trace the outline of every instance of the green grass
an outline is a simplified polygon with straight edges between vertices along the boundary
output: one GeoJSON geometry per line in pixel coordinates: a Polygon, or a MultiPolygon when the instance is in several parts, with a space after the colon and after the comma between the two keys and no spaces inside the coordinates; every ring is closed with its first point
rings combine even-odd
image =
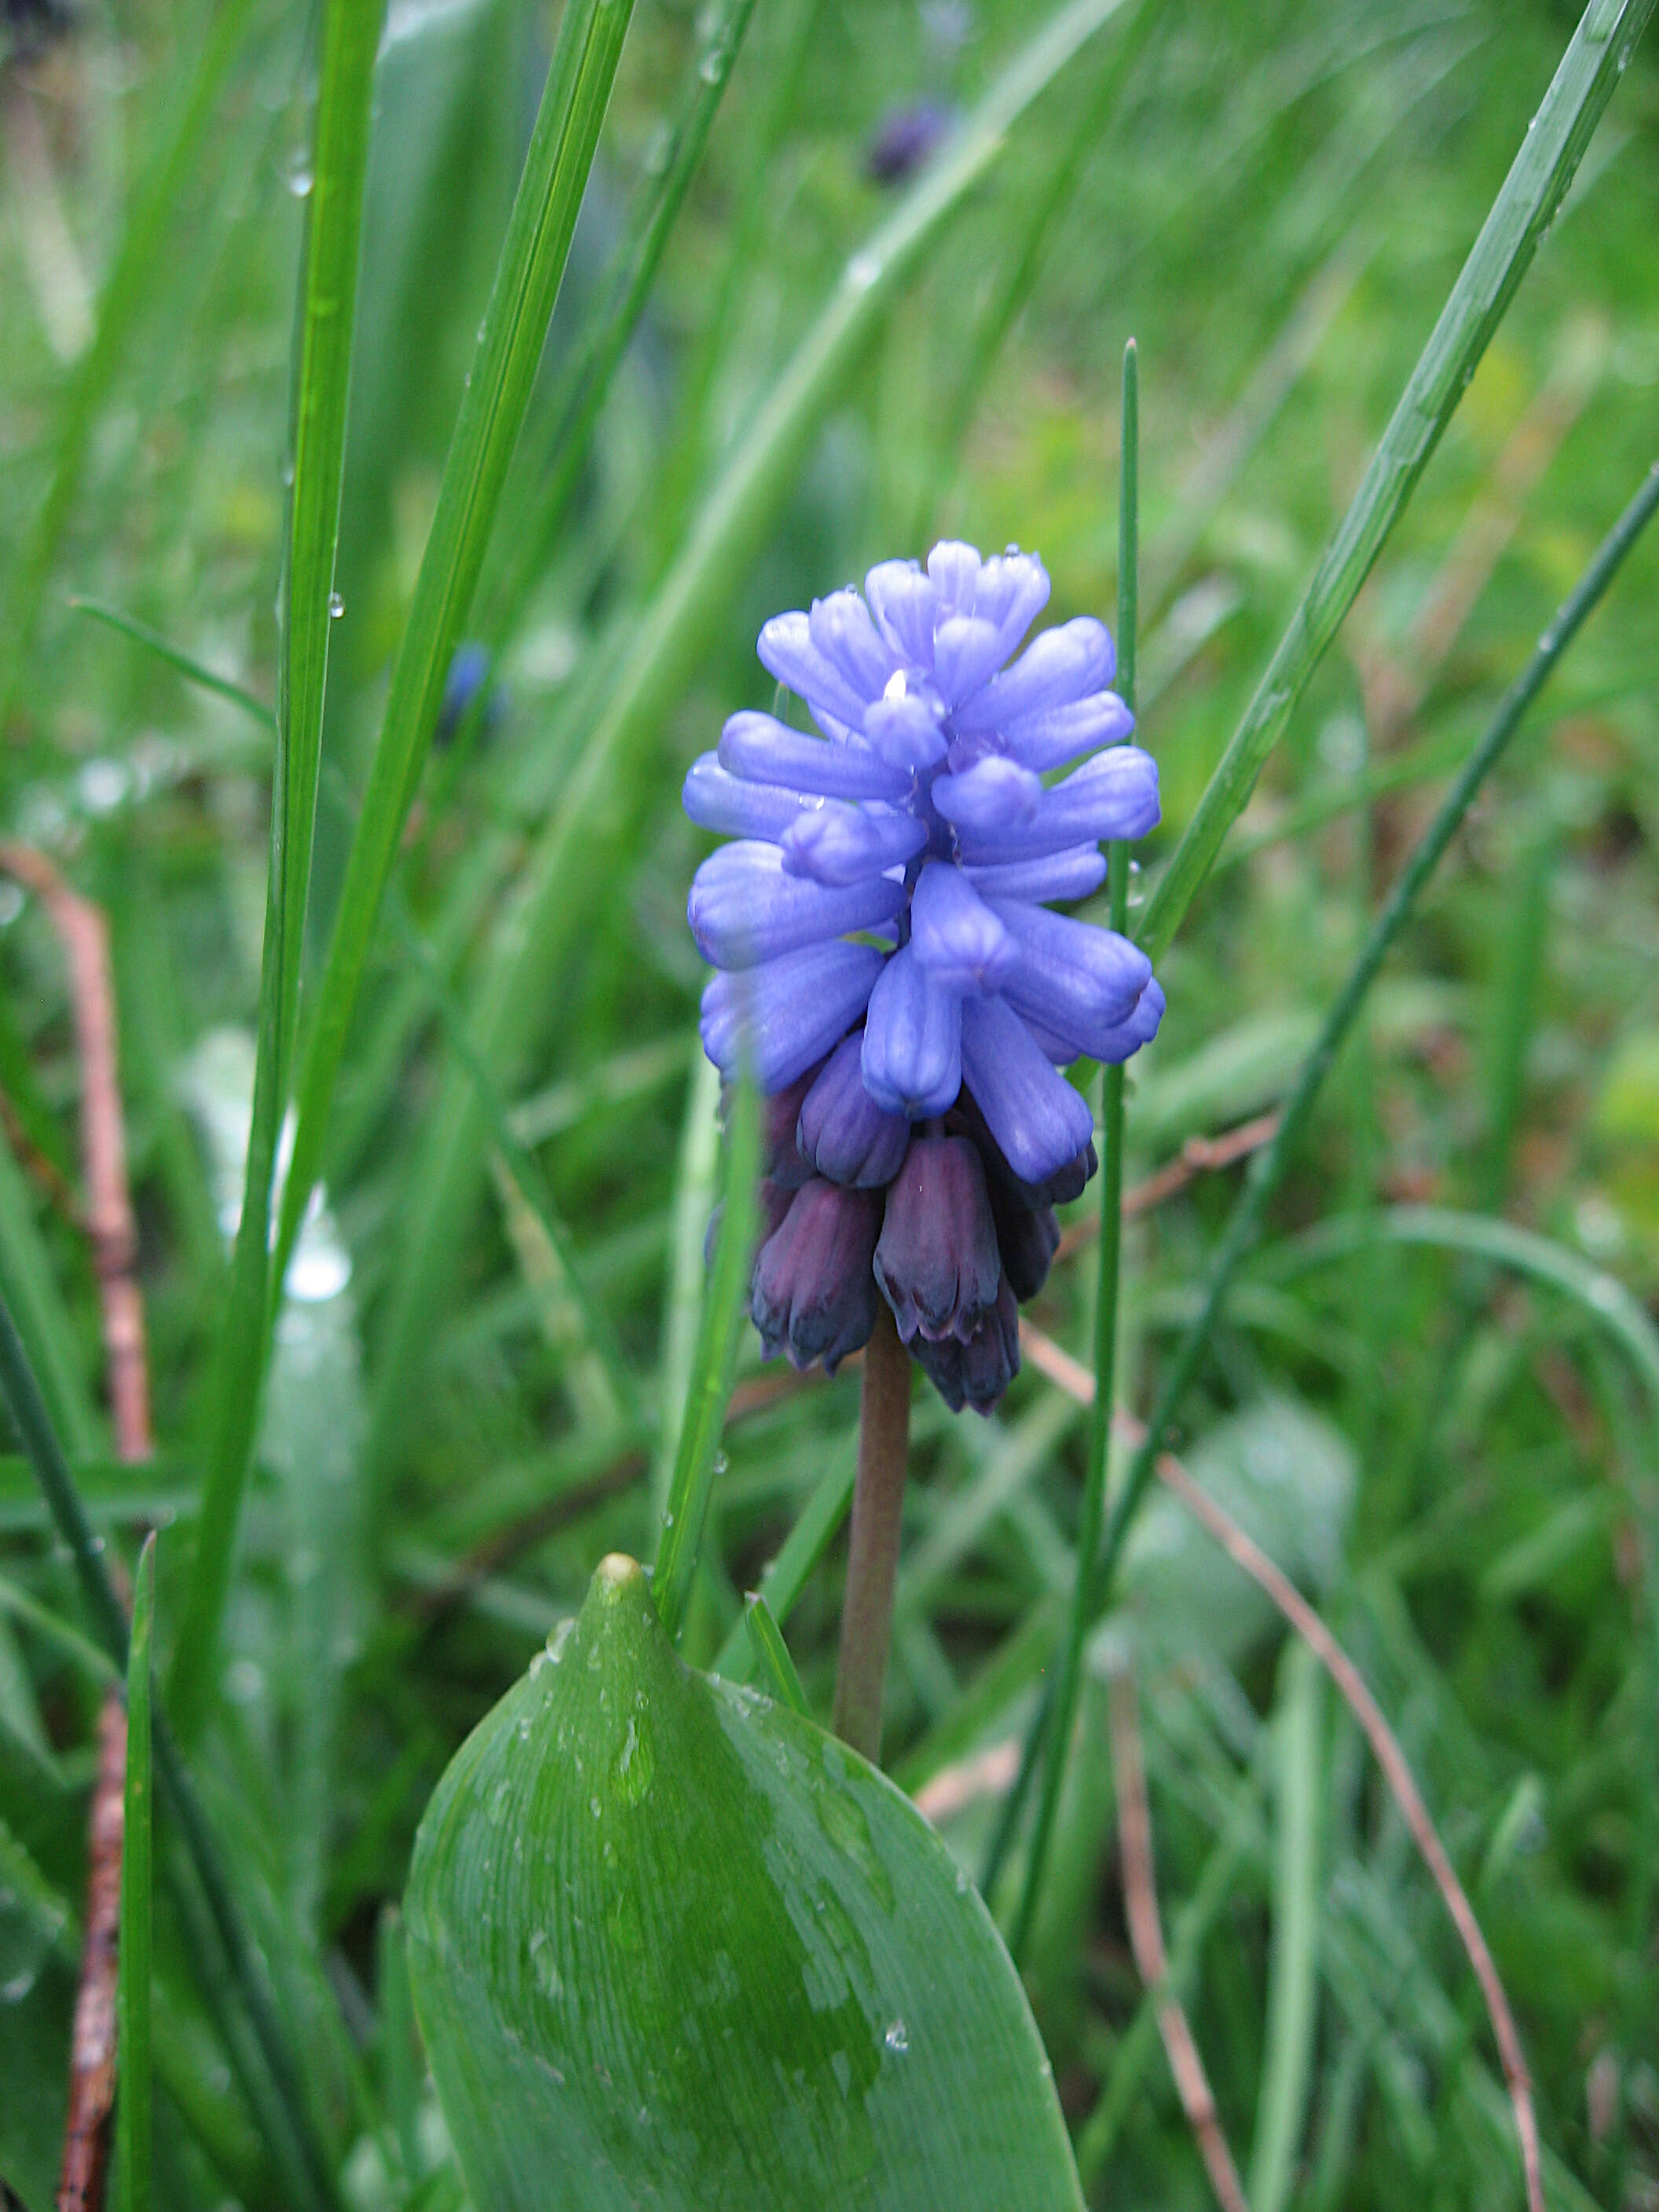
{"type": "MultiPolygon", "coordinates": [[[[1165,822],[1111,884],[1169,993],[1164,1033],[1121,1080],[1124,1188],[1260,1112],[1289,1109],[1273,1151],[1191,1181],[1060,1262],[1030,1317],[1161,1431],[1314,1597],[1389,1715],[1489,1938],[1532,2069],[1551,2205],[1638,2209],[1659,2191],[1659,872],[1658,538],[1624,544],[1565,651],[1538,647],[1654,460],[1659,82],[1644,1],[1421,0],[895,8],[883,0],[434,8],[235,6],[181,20],[147,1],[0,59],[1,90],[35,115],[0,160],[0,834],[40,843],[109,918],[160,1459],[142,1471],[108,1460],[96,1275],[74,1206],[80,1073],[57,939],[0,886],[0,1292],[37,1389],[0,1456],[0,2171],[32,2212],[52,2201],[98,1701],[129,1657],[118,1585],[156,1517],[154,1945],[121,1996],[135,2076],[153,2015],[154,2155],[128,2125],[129,2203],[457,2206],[460,2189],[424,2076],[398,1918],[416,1823],[453,1751],[617,1549],[648,1559],[684,1656],[830,1712],[857,1380],[775,1390],[738,1312],[745,1206],[702,1263],[705,1215],[731,1171],[692,1071],[699,968],[683,910],[703,842],[678,811],[683,771],[734,708],[772,701],[752,648],[759,622],[947,532],[1044,554],[1058,618],[1121,606],[1124,345],[1139,358],[1139,734],[1160,761],[1165,822]],[[863,152],[891,106],[927,95],[962,118],[931,166],[882,187],[863,152]],[[433,744],[453,647],[488,640],[499,700],[433,744]],[[90,301],[92,343],[65,360],[52,285],[90,301]],[[273,1298],[271,1218],[310,1296],[273,1298]]],[[[945,1835],[1018,1948],[1092,2204],[1183,2209],[1211,2200],[1127,1944],[1102,1712],[1112,1648],[1134,1651],[1167,1950],[1255,2212],[1519,2204],[1510,2105],[1468,1968],[1346,1712],[1136,1461],[1029,1366],[989,1425],[917,1396],[885,1743],[903,1784],[952,1784],[945,1835]],[[1045,1669],[1079,1717],[1063,1762],[1036,1756],[1045,1669]]]]}

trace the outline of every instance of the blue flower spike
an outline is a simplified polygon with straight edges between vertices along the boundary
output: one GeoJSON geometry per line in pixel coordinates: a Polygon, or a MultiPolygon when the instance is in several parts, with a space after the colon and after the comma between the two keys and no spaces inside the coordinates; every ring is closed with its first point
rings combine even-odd
{"type": "Polygon", "coordinates": [[[1105,625],[1085,616],[1043,631],[1018,651],[1050,593],[1041,559],[943,542],[926,561],[878,563],[860,592],[850,587],[765,623],[757,647],[763,665],[805,706],[817,735],[757,712],[735,714],[685,780],[684,808],[697,824],[732,838],[698,868],[688,908],[693,937],[718,973],[703,993],[702,1034],[708,1057],[730,1078],[746,1052],[767,1097],[775,1158],[799,1191],[757,1260],[750,1306],[768,1352],[831,1366],[866,1341],[882,1295],[912,1352],[953,1408],[993,1409],[1018,1368],[1017,1304],[1040,1288],[1059,1238],[1052,1207],[1076,1197],[1096,1165],[1090,1108],[1060,1071],[1078,1057],[1123,1061],[1156,1035],[1165,1002],[1146,957],[1122,936],[1054,911],[1054,902],[1089,896],[1106,878],[1103,842],[1143,837],[1160,818],[1156,763],[1130,739],[1134,719],[1111,687],[1116,658],[1105,625]]]}

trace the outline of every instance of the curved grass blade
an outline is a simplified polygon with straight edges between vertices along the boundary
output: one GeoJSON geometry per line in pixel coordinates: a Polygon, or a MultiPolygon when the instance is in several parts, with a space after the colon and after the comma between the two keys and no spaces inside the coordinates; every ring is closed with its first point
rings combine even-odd
{"type": "Polygon", "coordinates": [[[253,1100],[244,1193],[210,1406],[211,1438],[204,1474],[196,1555],[169,1679],[179,1725],[188,1739],[210,1704],[216,1673],[216,1650],[258,1419],[270,1296],[270,1216],[277,1139],[289,1086],[319,778],[330,626],[337,606],[333,590],[374,73],[381,11],[377,0],[331,0],[323,15],[321,64],[295,346],[291,429],[294,474],[279,617],[281,637],[268,884],[253,1100]]]}
{"type": "Polygon", "coordinates": [[[756,1188],[760,1169],[759,1092],[747,1076],[735,1088],[729,1127],[720,1229],[699,1329],[689,1395],[651,1582],[657,1611],[671,1639],[678,1638],[689,1598],[735,1362],[738,1336],[746,1316],[757,1209],[756,1188]]]}
{"type": "Polygon", "coordinates": [[[1405,507],[1555,214],[1656,0],[1591,0],[1405,389],[1354,500],[1331,541],[1182,838],[1136,934],[1154,961],[1167,947],[1214,861],[1228,829],[1249,801],[1260,771],[1405,507]]]}
{"type": "Polygon", "coordinates": [[[258,0],[232,0],[214,9],[192,83],[173,137],[151,168],[130,216],[117,257],[99,303],[95,335],[74,371],[58,434],[50,483],[19,552],[0,625],[0,723],[6,718],[38,623],[42,599],[76,496],[92,435],[160,258],[167,249],[180,200],[198,168],[216,107],[255,11],[258,0]]]}
{"type": "Polygon", "coordinates": [[[633,0],[573,0],[566,9],[449,450],[439,497],[391,684],[317,998],[298,1094],[298,1123],[276,1244],[278,1269],[286,1262],[319,1168],[324,1129],[388,877],[434,729],[452,657],[470,607],[514,446],[523,422],[628,26],[633,0]]]}
{"type": "MultiPolygon", "coordinates": [[[[1089,1613],[1091,1573],[1103,1522],[1115,1379],[1121,1263],[1124,1070],[1121,1064],[1103,1068],[1101,1206],[1095,1336],[1095,1390],[1091,1414],[1071,1604],[1052,1675],[1054,1689],[1045,1705],[1043,1784],[1009,1948],[1017,1963],[1024,1961],[1069,1756],[1089,1613]]],[[[1117,689],[1132,712],[1135,704],[1139,574],[1139,405],[1137,349],[1132,338],[1124,350],[1121,386],[1117,689]]],[[[1127,848],[1120,842],[1109,847],[1108,891],[1110,927],[1121,935],[1126,931],[1129,878],[1127,848]]]]}
{"type": "Polygon", "coordinates": [[[1142,1444],[1134,1455],[1113,1511],[1094,1580],[1091,1615],[1103,1610],[1124,1539],[1152,1477],[1156,1456],[1197,1373],[1239,1266],[1257,1239],[1268,1202],[1300,1140],[1316,1098],[1389,950],[1491,770],[1495,766],[1547,678],[1602,595],[1659,504],[1659,466],[1656,462],[1548,627],[1413,853],[1375,923],[1286,1098],[1273,1142],[1257,1155],[1211,1268],[1201,1309],[1182,1339],[1142,1444]]]}
{"type": "Polygon", "coordinates": [[[1579,1307],[1597,1328],[1611,1337],[1626,1355],[1649,1403],[1656,1435],[1659,1438],[1659,1331],[1639,1299],[1615,1277],[1565,1245],[1502,1218],[1425,1206],[1403,1206],[1373,1213],[1337,1217],[1304,1233],[1273,1256],[1272,1273],[1279,1279],[1361,1248],[1368,1238],[1449,1250],[1506,1268],[1554,1290],[1579,1307]]]}
{"type": "Polygon", "coordinates": [[[93,598],[72,597],[68,603],[71,611],[82,613],[141,645],[197,686],[227,701],[263,727],[274,732],[277,726],[276,714],[256,696],[229,678],[222,676],[175,647],[161,634],[121,610],[93,598]]]}
{"type": "MultiPolygon", "coordinates": [[[[778,380],[756,422],[711,492],[637,629],[613,690],[524,870],[482,985],[477,1036],[503,1082],[554,1000],[555,979],[574,948],[639,800],[637,764],[743,581],[805,453],[811,433],[862,352],[884,310],[942,227],[993,164],[1014,124],[1124,0],[1071,0],[1024,49],[867,245],[848,260],[837,289],[778,380]]],[[[486,1134],[466,1085],[447,1085],[414,1185],[420,1195],[410,1226],[384,1341],[370,1457],[386,1455],[404,1416],[409,1376],[421,1357],[442,1277],[438,1256],[453,1251],[476,1191],[486,1134]]],[[[306,1135],[307,1113],[319,1124],[327,1108],[328,1086],[307,1085],[289,1200],[299,1207],[321,1141],[320,1125],[306,1135]]]]}
{"type": "Polygon", "coordinates": [[[117,2102],[114,2158],[117,2212],[150,2212],[152,2177],[151,1996],[153,1829],[153,1780],[151,1751],[151,1634],[154,1608],[155,1535],[153,1531],[145,1540],[135,1577],[134,1607],[127,1671],[127,1742],[121,1868],[117,2001],[117,2102]]]}

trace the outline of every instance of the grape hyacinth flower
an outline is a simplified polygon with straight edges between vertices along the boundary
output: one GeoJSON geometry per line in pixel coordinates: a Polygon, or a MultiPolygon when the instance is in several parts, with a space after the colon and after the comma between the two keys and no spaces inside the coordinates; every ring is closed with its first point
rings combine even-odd
{"type": "Polygon", "coordinates": [[[1146,956],[1122,936],[1053,910],[1098,889],[1107,872],[1102,842],[1139,838],[1159,820],[1157,765],[1128,739],[1133,718],[1114,690],[1114,644],[1103,623],[1082,617],[1042,632],[1011,660],[1050,592],[1040,559],[945,542],[926,562],[883,562],[865,580],[763,627],[758,657],[779,684],[803,701],[821,734],[804,733],[762,712],[737,713],[686,777],[684,805],[695,823],[732,838],[698,868],[688,908],[693,936],[718,973],[702,994],[702,1035],[709,1058],[731,1079],[747,1052],[767,1102],[767,1176],[784,1211],[758,1253],[750,1306],[768,1350],[830,1367],[867,1340],[879,1291],[911,1352],[951,1405],[992,1410],[1018,1367],[1016,1301],[1036,1294],[1059,1239],[1053,1206],[1077,1196],[1096,1166],[1090,1107],[1059,1070],[1080,1056],[1121,1062],[1155,1035],[1165,1003],[1146,956]]]}

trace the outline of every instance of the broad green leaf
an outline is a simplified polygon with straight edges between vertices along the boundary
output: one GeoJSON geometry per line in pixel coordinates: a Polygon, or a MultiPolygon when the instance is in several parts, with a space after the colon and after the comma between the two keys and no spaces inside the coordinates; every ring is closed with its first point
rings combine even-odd
{"type": "MultiPolygon", "coordinates": [[[[1190,1476],[1304,1589],[1317,1593],[1329,1588],[1340,1566],[1356,1492],[1355,1457],[1349,1442],[1329,1423],[1289,1396],[1277,1395],[1212,1426],[1185,1457],[1190,1476]]],[[[1141,1636],[1160,1657],[1206,1652],[1224,1665],[1237,1666],[1278,1618],[1268,1600],[1173,1496],[1161,1489],[1151,1496],[1125,1547],[1123,1581],[1141,1636]]],[[[1114,1624],[1101,1632],[1109,1638],[1121,1632],[1114,1624]]]]}
{"type": "Polygon", "coordinates": [[[748,1692],[692,1673],[673,1653],[638,1566],[615,1556],[601,1564],[579,1619],[472,1734],[441,1784],[418,1836],[407,1903],[413,1985],[439,2095],[474,2202],[495,2212],[616,2212],[647,2203],[665,2212],[823,2212],[829,2207],[896,2212],[1039,2212],[1082,2203],[1050,2073],[1020,1987],[987,1912],[933,1832],[891,1783],[806,1721],[748,1692]]]}

